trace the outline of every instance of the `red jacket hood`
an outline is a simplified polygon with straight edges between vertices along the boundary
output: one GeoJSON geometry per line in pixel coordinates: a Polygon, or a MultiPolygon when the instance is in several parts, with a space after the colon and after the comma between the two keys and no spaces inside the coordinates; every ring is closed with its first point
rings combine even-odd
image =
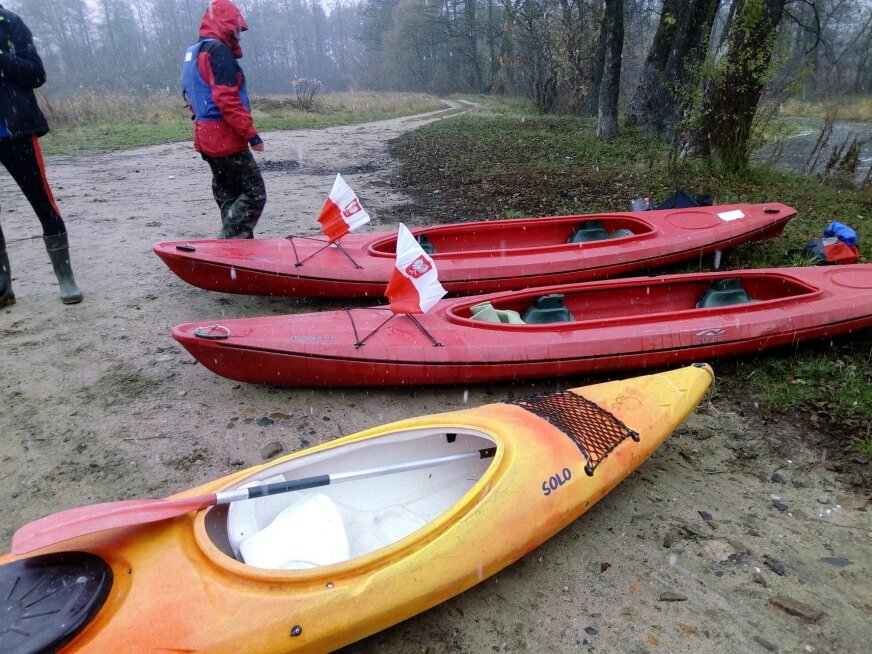
{"type": "Polygon", "coordinates": [[[248,30],[248,24],[239,9],[229,0],[212,0],[202,19],[199,32],[199,38],[214,38],[219,40],[229,47],[237,59],[242,57],[242,52],[237,33],[248,30]]]}

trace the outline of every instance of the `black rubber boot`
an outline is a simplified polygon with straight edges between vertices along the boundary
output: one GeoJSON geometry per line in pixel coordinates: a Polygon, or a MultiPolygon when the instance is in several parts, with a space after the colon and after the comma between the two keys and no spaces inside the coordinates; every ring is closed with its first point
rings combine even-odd
{"type": "Polygon", "coordinates": [[[12,280],[10,264],[6,251],[5,240],[0,240],[0,307],[13,304],[15,303],[15,296],[12,289],[12,280]]]}
{"type": "Polygon", "coordinates": [[[44,243],[60,287],[60,298],[64,304],[74,304],[82,301],[83,296],[75,282],[70,262],[67,232],[51,236],[43,236],[44,243]]]}

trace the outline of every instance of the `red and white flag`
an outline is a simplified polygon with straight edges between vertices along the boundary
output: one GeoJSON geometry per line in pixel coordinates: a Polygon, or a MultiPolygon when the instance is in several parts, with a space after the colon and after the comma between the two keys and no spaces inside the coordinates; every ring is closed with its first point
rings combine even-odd
{"type": "Polygon", "coordinates": [[[319,216],[318,221],[322,226],[322,230],[332,243],[351,231],[369,222],[370,218],[367,212],[363,209],[357,196],[347,183],[342,178],[338,173],[332,188],[319,216]]]}
{"type": "Polygon", "coordinates": [[[398,233],[396,263],[385,294],[390,300],[391,311],[395,314],[406,314],[425,313],[445,295],[446,291],[439,282],[436,267],[431,257],[427,254],[404,224],[400,223],[398,233]]]}

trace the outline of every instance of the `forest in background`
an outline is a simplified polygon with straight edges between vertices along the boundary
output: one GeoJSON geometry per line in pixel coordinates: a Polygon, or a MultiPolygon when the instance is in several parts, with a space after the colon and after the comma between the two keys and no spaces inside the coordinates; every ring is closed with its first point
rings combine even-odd
{"type": "MultiPolygon", "coordinates": [[[[823,99],[871,92],[872,76],[872,0],[364,0],[323,4],[317,0],[236,0],[252,28],[243,38],[245,68],[253,97],[280,94],[313,95],[320,91],[413,91],[443,94],[472,92],[529,99],[540,113],[596,116],[598,137],[614,138],[623,123],[639,127],[671,143],[675,157],[697,156],[734,171],[747,166],[751,152],[762,144],[768,121],[788,97],[823,99]]],[[[59,95],[89,92],[175,93],[182,51],[194,39],[206,0],[30,0],[13,4],[32,27],[51,81],[45,91],[59,95]]],[[[845,168],[855,168],[863,142],[846,143],[845,168]]]]}
{"type": "MultiPolygon", "coordinates": [[[[326,91],[369,90],[415,91],[432,93],[479,92],[528,96],[545,111],[563,113],[594,113],[605,43],[608,1],[593,0],[235,0],[252,28],[243,36],[244,64],[253,94],[290,94],[295,79],[318,79],[326,91]]],[[[177,90],[181,57],[186,46],[194,41],[206,0],[13,0],[4,4],[21,15],[31,28],[49,74],[49,93],[101,90],[141,92],[177,90]]],[[[783,0],[784,12],[777,25],[779,69],[797,83],[794,92],[809,99],[872,91],[872,2],[866,0],[783,0]]],[[[621,89],[628,98],[640,79],[666,3],[660,0],[624,0],[621,63],[621,89]]],[[[713,52],[736,1],[705,2],[715,9],[714,24],[708,38],[713,52]]]]}

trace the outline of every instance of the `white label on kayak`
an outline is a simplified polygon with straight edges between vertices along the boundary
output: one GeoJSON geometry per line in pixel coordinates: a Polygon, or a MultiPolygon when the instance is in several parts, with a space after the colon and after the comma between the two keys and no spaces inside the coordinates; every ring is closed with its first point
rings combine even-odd
{"type": "Polygon", "coordinates": [[[710,328],[698,331],[694,335],[694,340],[697,344],[721,342],[726,340],[726,336],[727,328],[710,328]]]}
{"type": "Polygon", "coordinates": [[[186,52],[185,55],[185,61],[188,62],[192,60],[192,53],[190,52],[186,52]]]}
{"type": "Polygon", "coordinates": [[[737,209],[737,210],[728,211],[726,212],[718,213],[718,217],[725,221],[731,221],[743,218],[745,215],[741,210],[737,209]]]}

